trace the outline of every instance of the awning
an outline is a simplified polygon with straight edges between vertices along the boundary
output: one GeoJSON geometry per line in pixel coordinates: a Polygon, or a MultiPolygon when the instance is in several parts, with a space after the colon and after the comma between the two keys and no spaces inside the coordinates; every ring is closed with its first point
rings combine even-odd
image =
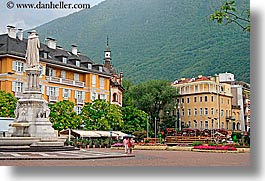
{"type": "Polygon", "coordinates": [[[112,132],[116,134],[120,137],[135,137],[130,134],[127,134],[120,131],[114,131],[112,132]]]}
{"type": "MultiPolygon", "coordinates": [[[[106,137],[110,137],[110,131],[93,131],[77,130],[71,130],[70,134],[76,137],[82,137],[95,138],[106,137]]],[[[126,137],[131,136],[127,134],[120,131],[112,131],[112,137],[126,137]]],[[[69,135],[69,129],[67,129],[59,132],[61,133],[59,134],[64,135],[69,135]]]]}
{"type": "MultiPolygon", "coordinates": [[[[96,133],[100,135],[102,136],[100,137],[110,137],[110,131],[93,131],[96,133]]],[[[112,137],[116,137],[119,135],[115,134],[112,130],[112,137]]]]}
{"type": "MultiPolygon", "coordinates": [[[[75,137],[86,137],[93,138],[97,138],[101,137],[101,135],[96,133],[93,131],[76,130],[71,130],[70,133],[72,135],[75,137]]],[[[61,131],[60,130],[60,134],[65,135],[69,135],[69,129],[61,131]]]]}

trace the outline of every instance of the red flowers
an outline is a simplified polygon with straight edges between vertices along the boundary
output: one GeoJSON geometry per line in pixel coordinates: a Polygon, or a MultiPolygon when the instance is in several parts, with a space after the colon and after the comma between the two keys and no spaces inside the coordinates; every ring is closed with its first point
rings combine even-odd
{"type": "Polygon", "coordinates": [[[205,146],[199,145],[201,146],[196,146],[192,147],[195,149],[208,150],[223,150],[234,151],[238,150],[234,147],[228,146],[205,146]]]}

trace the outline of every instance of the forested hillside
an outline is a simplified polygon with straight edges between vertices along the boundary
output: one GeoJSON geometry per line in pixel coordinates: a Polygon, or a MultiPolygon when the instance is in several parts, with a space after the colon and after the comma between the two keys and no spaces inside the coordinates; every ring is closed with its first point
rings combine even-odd
{"type": "MultiPolygon", "coordinates": [[[[93,60],[98,63],[103,63],[104,53],[106,42],[106,37],[109,37],[112,54],[112,62],[117,69],[124,72],[126,79],[132,80],[136,83],[151,79],[164,79],[173,81],[177,78],[204,75],[213,75],[218,73],[229,72],[234,73],[237,80],[250,81],[250,34],[243,31],[235,25],[219,25],[209,20],[209,15],[221,6],[221,0],[113,0],[107,0],[92,8],[81,11],[62,18],[60,18],[36,28],[43,42],[46,37],[50,36],[56,39],[58,44],[69,50],[72,44],[78,45],[78,49],[82,54],[86,54],[93,60]]],[[[236,1],[237,10],[240,12],[249,8],[249,1],[245,0],[236,1]]]]}

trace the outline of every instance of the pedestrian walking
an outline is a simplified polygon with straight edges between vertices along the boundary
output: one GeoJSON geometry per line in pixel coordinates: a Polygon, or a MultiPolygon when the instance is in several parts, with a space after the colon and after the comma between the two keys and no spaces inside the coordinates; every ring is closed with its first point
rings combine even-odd
{"type": "Polygon", "coordinates": [[[124,137],[123,144],[125,148],[125,152],[127,155],[128,151],[128,145],[129,141],[127,137],[125,139],[124,137]]]}
{"type": "Polygon", "coordinates": [[[130,155],[131,154],[134,146],[134,140],[131,138],[129,138],[128,143],[128,147],[130,155]]]}

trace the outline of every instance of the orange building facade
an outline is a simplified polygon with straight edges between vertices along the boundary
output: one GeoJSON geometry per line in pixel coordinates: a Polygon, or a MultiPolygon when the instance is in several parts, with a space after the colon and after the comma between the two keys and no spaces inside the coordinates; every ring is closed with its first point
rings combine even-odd
{"type": "MultiPolygon", "coordinates": [[[[103,99],[122,107],[122,92],[123,94],[122,81],[123,73],[119,73],[111,66],[110,49],[107,41],[107,47],[104,58],[105,62],[104,64],[97,64],[88,57],[79,53],[77,50],[78,46],[72,45],[72,51],[63,50],[63,48],[56,46],[56,40],[52,38],[46,38],[47,44],[41,44],[40,53],[40,62],[41,66],[40,85],[43,96],[49,103],[53,103],[64,100],[68,100],[75,103],[75,111],[79,114],[86,101],[87,103],[97,99],[103,99]]],[[[25,71],[25,56],[27,43],[27,39],[23,39],[21,32],[17,32],[16,28],[8,25],[8,33],[6,34],[0,35],[0,90],[12,93],[15,97],[20,98],[24,89],[27,87],[26,81],[27,82],[25,71]]]]}

